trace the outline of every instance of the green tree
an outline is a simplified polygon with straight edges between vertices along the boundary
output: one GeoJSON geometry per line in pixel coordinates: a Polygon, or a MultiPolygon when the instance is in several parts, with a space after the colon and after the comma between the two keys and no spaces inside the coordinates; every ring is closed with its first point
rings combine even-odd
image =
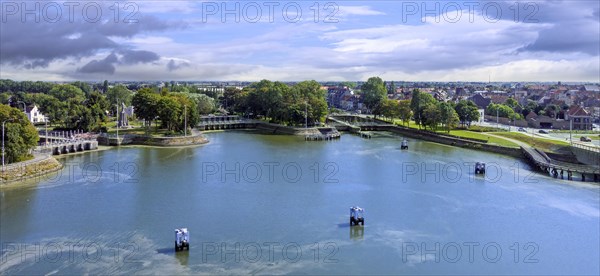
{"type": "Polygon", "coordinates": [[[92,91],[92,90],[91,86],[87,83],[79,81],[77,81],[70,84],[72,85],[79,88],[86,96],[90,94],[92,91]]]}
{"type": "MultiPolygon", "coordinates": [[[[434,102],[428,102],[423,106],[422,117],[422,124],[425,126],[429,126],[431,130],[435,131],[442,120],[442,114],[440,109],[438,105],[434,102]]],[[[424,95],[430,95],[428,94],[421,94],[424,95]]]]}
{"type": "Polygon", "coordinates": [[[362,92],[362,96],[363,102],[368,109],[373,110],[377,108],[383,101],[385,98],[386,100],[387,91],[382,79],[378,77],[372,77],[367,80],[367,82],[363,84],[361,88],[362,92]]]}
{"type": "Polygon", "coordinates": [[[158,102],[157,108],[157,112],[162,124],[162,127],[168,130],[175,130],[180,121],[182,111],[183,113],[182,107],[178,101],[175,97],[165,96],[161,96],[158,102]]]}
{"type": "Polygon", "coordinates": [[[69,100],[75,100],[81,102],[85,100],[85,95],[83,91],[79,88],[75,86],[68,84],[63,84],[61,85],[57,85],[52,88],[49,92],[50,95],[54,97],[63,102],[65,102],[69,100]]]}
{"type": "Polygon", "coordinates": [[[14,108],[4,104],[0,104],[0,123],[5,122],[4,140],[5,142],[5,163],[10,163],[25,160],[31,156],[31,152],[35,147],[39,139],[37,131],[20,109],[14,108]]]}
{"type": "Polygon", "coordinates": [[[426,121],[427,116],[425,113],[425,109],[431,105],[436,106],[437,101],[433,97],[433,96],[427,93],[421,93],[419,90],[415,89],[412,95],[413,97],[411,101],[411,109],[412,109],[415,121],[419,126],[424,126],[428,125],[426,121]]]}
{"type": "Polygon", "coordinates": [[[327,113],[326,91],[321,90],[321,85],[317,82],[313,80],[307,81],[299,82],[290,89],[283,90],[284,92],[284,104],[282,110],[285,117],[288,117],[283,122],[299,125],[304,124],[305,118],[304,111],[306,111],[307,121],[311,123],[314,122],[321,121],[327,113]],[[299,113],[303,113],[302,118],[299,118],[299,113]],[[294,114],[294,116],[287,116],[285,115],[294,114]]]}
{"type": "Polygon", "coordinates": [[[143,120],[146,127],[146,132],[151,125],[152,121],[158,116],[158,104],[161,97],[158,93],[155,93],[152,89],[148,88],[143,88],[138,90],[132,98],[132,103],[137,117],[143,120]]]}
{"type": "Polygon", "coordinates": [[[384,118],[391,119],[393,122],[393,119],[398,117],[399,113],[398,103],[394,100],[389,99],[385,99],[381,104],[381,114],[384,118]]]}
{"type": "Polygon", "coordinates": [[[466,125],[470,127],[472,121],[478,121],[479,119],[479,113],[477,105],[472,101],[468,100],[462,100],[455,106],[455,110],[457,114],[462,125],[464,126],[466,125]]]}
{"type": "Polygon", "coordinates": [[[116,86],[109,88],[106,97],[110,107],[110,111],[114,114],[116,112],[116,108],[117,104],[121,106],[123,102],[126,106],[130,106],[133,95],[133,92],[126,87],[122,85],[116,85],[116,86]]]}
{"type": "Polygon", "coordinates": [[[108,93],[109,87],[108,80],[104,80],[102,88],[103,89],[103,93],[106,93],[104,94],[108,93]]]}
{"type": "Polygon", "coordinates": [[[198,113],[204,115],[213,113],[216,109],[215,100],[207,95],[203,94],[191,94],[190,96],[195,100],[197,107],[197,109],[198,113]]]}
{"type": "Polygon", "coordinates": [[[401,100],[398,104],[398,113],[399,117],[405,125],[408,125],[412,116],[412,111],[410,107],[410,103],[412,103],[408,100],[401,100]]]}
{"type": "Polygon", "coordinates": [[[455,128],[458,124],[460,121],[459,117],[452,103],[440,102],[438,106],[440,110],[441,114],[441,123],[445,126],[448,133],[449,133],[451,128],[455,128]]]}

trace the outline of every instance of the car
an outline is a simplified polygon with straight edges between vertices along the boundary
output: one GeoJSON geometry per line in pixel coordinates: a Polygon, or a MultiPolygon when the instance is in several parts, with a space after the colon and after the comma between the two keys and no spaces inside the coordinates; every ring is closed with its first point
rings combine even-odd
{"type": "Polygon", "coordinates": [[[525,129],[521,127],[521,128],[518,129],[518,131],[522,132],[526,132],[526,130],[525,129]]]}
{"type": "Polygon", "coordinates": [[[545,134],[549,134],[549,132],[548,131],[541,129],[543,130],[539,130],[539,133],[545,134]]]}
{"type": "Polygon", "coordinates": [[[589,137],[583,136],[581,138],[580,136],[580,141],[585,142],[590,142],[592,141],[589,137]]]}

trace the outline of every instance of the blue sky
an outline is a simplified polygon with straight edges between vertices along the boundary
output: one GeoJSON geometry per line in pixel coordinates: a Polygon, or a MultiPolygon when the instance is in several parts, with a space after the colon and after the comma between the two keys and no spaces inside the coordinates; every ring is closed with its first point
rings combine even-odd
{"type": "Polygon", "coordinates": [[[264,79],[287,81],[314,79],[321,81],[332,80],[365,80],[371,76],[379,76],[387,80],[427,81],[514,81],[571,81],[600,82],[600,1],[545,1],[533,2],[497,1],[340,1],[154,1],[104,2],[20,1],[1,0],[0,37],[0,78],[61,81],[72,80],[228,80],[254,81],[264,79]]]}

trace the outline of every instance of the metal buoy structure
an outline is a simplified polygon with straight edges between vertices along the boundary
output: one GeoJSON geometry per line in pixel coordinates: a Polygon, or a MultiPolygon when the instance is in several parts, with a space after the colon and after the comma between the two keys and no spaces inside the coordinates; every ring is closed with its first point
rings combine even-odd
{"type": "Polygon", "coordinates": [[[364,209],[357,206],[352,206],[354,207],[350,207],[350,226],[357,225],[364,225],[364,209]]]}
{"type": "Polygon", "coordinates": [[[407,149],[408,149],[408,141],[407,139],[403,139],[401,143],[401,148],[402,150],[407,149]]]}
{"type": "Polygon", "coordinates": [[[481,162],[477,162],[475,165],[475,174],[485,174],[485,163],[481,162]]]}
{"type": "Polygon", "coordinates": [[[178,228],[180,229],[175,229],[175,251],[181,251],[185,249],[189,250],[189,233],[187,228],[178,228]]]}

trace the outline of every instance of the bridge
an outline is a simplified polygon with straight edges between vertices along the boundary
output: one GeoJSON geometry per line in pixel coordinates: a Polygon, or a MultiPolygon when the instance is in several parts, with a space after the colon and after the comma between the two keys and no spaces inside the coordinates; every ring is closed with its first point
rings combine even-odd
{"type": "Polygon", "coordinates": [[[600,167],[591,165],[577,164],[563,162],[551,159],[544,152],[534,148],[521,146],[523,152],[527,159],[535,165],[539,167],[540,170],[550,173],[556,178],[560,175],[563,179],[565,171],[567,174],[567,179],[572,180],[573,173],[577,173],[581,174],[581,180],[585,182],[586,176],[592,176],[595,182],[599,181],[600,177],[600,167]]]}
{"type": "Polygon", "coordinates": [[[45,135],[45,131],[40,131],[40,142],[35,151],[54,155],[58,155],[98,149],[97,135],[86,133],[80,131],[66,132],[58,131],[48,132],[47,136],[45,135]]]}
{"type": "Polygon", "coordinates": [[[199,124],[197,126],[199,130],[210,130],[231,129],[252,128],[256,126],[256,122],[252,120],[241,118],[238,116],[201,116],[199,124]]]}

